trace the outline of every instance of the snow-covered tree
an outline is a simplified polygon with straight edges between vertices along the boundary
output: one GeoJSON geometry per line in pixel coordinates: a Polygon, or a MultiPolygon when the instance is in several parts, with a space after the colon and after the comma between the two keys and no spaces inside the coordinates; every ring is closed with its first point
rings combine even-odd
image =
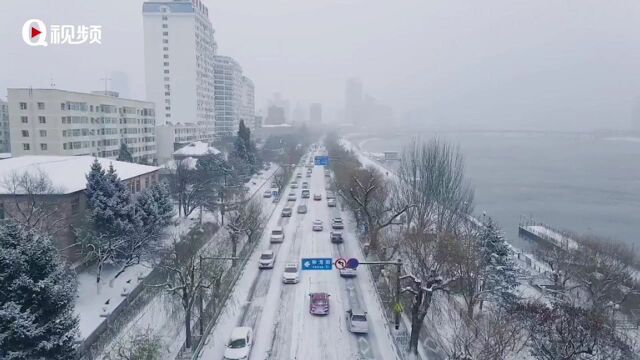
{"type": "Polygon", "coordinates": [[[255,146],[251,140],[251,136],[249,128],[245,126],[244,120],[240,120],[238,131],[234,143],[234,147],[232,152],[230,155],[231,158],[236,157],[242,160],[252,173],[255,172],[257,163],[257,154],[255,146]]]}
{"type": "Polygon", "coordinates": [[[0,359],[76,359],[76,340],[78,321],[73,311],[77,285],[73,274],[65,268],[54,246],[49,238],[38,234],[32,230],[28,230],[13,222],[7,221],[0,224],[0,359]]]}
{"type": "Polygon", "coordinates": [[[155,333],[150,328],[143,331],[137,332],[131,337],[119,340],[116,345],[116,349],[110,355],[111,358],[118,360],[159,360],[163,358],[163,350],[164,344],[162,340],[162,337],[155,333]]]}
{"type": "Polygon", "coordinates": [[[136,218],[140,221],[141,225],[150,231],[156,233],[160,231],[169,224],[173,215],[173,207],[167,186],[163,183],[153,184],[138,194],[135,199],[135,208],[136,218]]]}
{"type": "Polygon", "coordinates": [[[488,296],[503,302],[510,302],[514,301],[512,290],[518,285],[517,278],[517,271],[513,256],[513,251],[505,239],[500,229],[490,217],[481,228],[477,237],[480,247],[480,257],[484,275],[483,278],[482,289],[488,296]]]}
{"type": "Polygon", "coordinates": [[[129,162],[134,162],[133,157],[127,145],[123,140],[120,145],[120,150],[119,148],[118,156],[116,160],[120,161],[129,162]]]}

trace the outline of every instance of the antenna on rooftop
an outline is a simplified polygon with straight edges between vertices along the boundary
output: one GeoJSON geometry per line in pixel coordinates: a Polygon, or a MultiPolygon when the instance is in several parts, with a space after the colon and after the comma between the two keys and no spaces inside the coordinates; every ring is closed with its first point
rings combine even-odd
{"type": "Polygon", "coordinates": [[[113,80],[106,75],[108,74],[105,74],[105,76],[106,77],[99,79],[104,81],[104,94],[106,95],[108,91],[108,81],[113,80]]]}

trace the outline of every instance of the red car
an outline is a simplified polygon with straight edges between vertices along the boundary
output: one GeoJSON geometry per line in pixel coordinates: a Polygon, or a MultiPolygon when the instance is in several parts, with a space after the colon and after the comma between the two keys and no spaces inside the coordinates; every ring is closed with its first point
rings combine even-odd
{"type": "Polygon", "coordinates": [[[316,315],[329,315],[329,299],[330,295],[326,293],[322,292],[323,293],[313,293],[309,294],[310,298],[310,308],[309,310],[311,314],[316,315]]]}

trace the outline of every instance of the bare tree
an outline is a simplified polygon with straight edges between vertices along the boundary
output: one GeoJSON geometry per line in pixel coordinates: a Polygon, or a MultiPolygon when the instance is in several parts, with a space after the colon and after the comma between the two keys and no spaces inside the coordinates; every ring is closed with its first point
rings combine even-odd
{"type": "Polygon", "coordinates": [[[170,182],[172,195],[177,198],[179,211],[179,216],[187,217],[196,209],[204,205],[207,199],[206,196],[208,191],[210,191],[209,184],[212,180],[203,176],[199,176],[192,164],[193,159],[175,160],[169,168],[171,175],[171,180],[170,182]]]}
{"type": "Polygon", "coordinates": [[[253,200],[236,205],[236,209],[232,212],[228,222],[225,226],[229,232],[232,245],[232,256],[236,258],[240,234],[246,235],[249,242],[253,242],[264,226],[265,220],[262,207],[258,200],[253,200]]]}
{"type": "Polygon", "coordinates": [[[115,350],[113,355],[108,355],[107,359],[122,360],[160,360],[163,356],[162,355],[163,342],[160,336],[156,334],[149,328],[145,330],[135,333],[132,337],[122,338],[117,341],[115,350]]]}
{"type": "Polygon", "coordinates": [[[203,261],[203,256],[205,253],[195,250],[193,244],[193,238],[178,243],[175,239],[168,259],[161,262],[159,266],[166,272],[166,281],[162,283],[150,286],[162,287],[168,293],[180,299],[180,303],[184,311],[184,322],[186,339],[185,344],[185,348],[191,348],[192,344],[191,321],[193,307],[202,289],[209,289],[217,283],[221,277],[223,272],[223,267],[220,262],[210,261],[203,261]]]}
{"type": "Polygon", "coordinates": [[[66,219],[64,215],[66,212],[62,211],[60,202],[56,198],[56,196],[64,193],[63,189],[55,187],[47,175],[43,171],[31,172],[26,171],[21,173],[13,172],[2,179],[2,185],[10,196],[9,201],[5,205],[7,212],[15,222],[27,228],[33,228],[49,234],[54,234],[59,231],[65,226],[64,222],[66,219]]]}
{"type": "Polygon", "coordinates": [[[285,188],[290,180],[293,173],[293,168],[287,165],[283,165],[275,172],[273,177],[273,181],[276,186],[278,190],[278,192],[282,197],[282,192],[285,188]]]}

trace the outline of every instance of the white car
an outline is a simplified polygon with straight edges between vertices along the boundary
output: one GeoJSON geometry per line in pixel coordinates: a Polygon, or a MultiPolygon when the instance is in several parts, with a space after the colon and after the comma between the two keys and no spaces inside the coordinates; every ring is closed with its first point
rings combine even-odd
{"type": "Polygon", "coordinates": [[[314,220],[313,223],[312,230],[315,231],[322,231],[323,229],[323,222],[320,220],[314,220]]]}
{"type": "Polygon", "coordinates": [[[267,191],[264,191],[263,196],[265,198],[271,198],[272,194],[273,193],[269,190],[265,190],[267,191]]]}
{"type": "Polygon", "coordinates": [[[299,269],[297,264],[295,263],[289,263],[285,265],[285,266],[282,278],[283,283],[288,284],[294,284],[299,282],[299,269]]]}
{"type": "Polygon", "coordinates": [[[284,239],[284,231],[283,227],[279,226],[278,226],[271,230],[270,242],[273,243],[282,243],[284,239]]]}
{"type": "Polygon", "coordinates": [[[322,200],[322,195],[319,193],[315,193],[313,197],[313,198],[315,201],[319,201],[322,200]]]}
{"type": "Polygon", "coordinates": [[[290,201],[296,201],[296,197],[297,198],[295,193],[289,193],[288,196],[287,200],[290,201]]]}
{"type": "Polygon", "coordinates": [[[362,312],[358,310],[351,310],[346,311],[347,323],[349,330],[353,333],[368,333],[368,329],[367,314],[366,312],[362,312]]]}
{"type": "Polygon", "coordinates": [[[294,189],[296,189],[298,186],[297,182],[292,182],[291,184],[291,188],[294,189]]]}
{"type": "Polygon", "coordinates": [[[352,278],[357,276],[357,274],[356,269],[350,268],[343,268],[345,269],[340,269],[339,272],[340,276],[346,278],[352,278]]]}
{"type": "Polygon", "coordinates": [[[308,182],[303,182],[302,185],[302,189],[308,189],[309,187],[309,186],[308,182]]]}
{"type": "Polygon", "coordinates": [[[344,224],[342,218],[338,217],[332,219],[332,229],[344,229],[344,224]]]}
{"type": "Polygon", "coordinates": [[[265,250],[267,251],[263,251],[260,257],[259,262],[259,268],[262,269],[272,268],[274,267],[275,259],[275,255],[273,251],[274,250],[265,250]]]}
{"type": "Polygon", "coordinates": [[[232,330],[231,335],[226,345],[223,359],[228,360],[237,360],[248,359],[252,348],[253,336],[252,329],[249,327],[237,327],[232,330]]]}
{"type": "Polygon", "coordinates": [[[327,202],[327,206],[330,207],[336,207],[336,200],[334,199],[328,199],[327,202]]]}

